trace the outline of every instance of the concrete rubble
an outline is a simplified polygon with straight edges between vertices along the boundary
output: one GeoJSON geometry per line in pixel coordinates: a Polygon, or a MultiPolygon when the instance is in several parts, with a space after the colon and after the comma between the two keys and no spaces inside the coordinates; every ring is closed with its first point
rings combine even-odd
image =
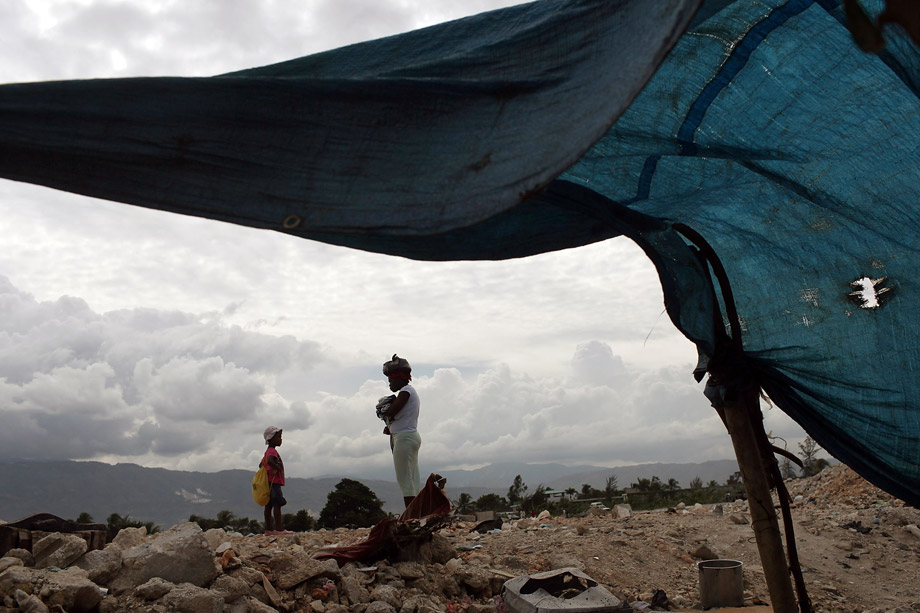
{"type": "MultiPolygon", "coordinates": [[[[699,606],[697,562],[725,557],[744,561],[744,605],[763,607],[769,601],[744,500],[714,505],[679,505],[675,508],[636,512],[622,505],[601,514],[562,518],[545,515],[502,523],[502,528],[480,533],[475,531],[476,521],[457,521],[433,534],[431,542],[418,547],[409,561],[375,560],[341,567],[333,560],[317,560],[312,556],[324,547],[356,544],[368,536],[369,529],[320,531],[281,536],[243,535],[217,529],[204,532],[194,523],[181,524],[149,536],[142,527],[125,529],[101,550],[87,551],[66,534],[50,534],[34,542],[32,551],[13,549],[0,559],[0,613],[84,612],[117,613],[132,611],[241,613],[278,611],[382,613],[509,613],[501,594],[506,580],[559,569],[577,569],[633,610],[691,610],[699,606]]],[[[846,469],[836,467],[810,479],[789,482],[801,558],[815,611],[920,611],[920,595],[914,578],[920,565],[920,536],[916,535],[920,512],[876,491],[846,469]]]]}

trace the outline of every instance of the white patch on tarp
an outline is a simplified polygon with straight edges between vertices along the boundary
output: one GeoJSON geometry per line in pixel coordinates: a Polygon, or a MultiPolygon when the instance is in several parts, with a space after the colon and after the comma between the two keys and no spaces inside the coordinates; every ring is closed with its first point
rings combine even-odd
{"type": "Polygon", "coordinates": [[[881,305],[880,300],[881,295],[891,290],[891,288],[880,286],[888,278],[884,277],[874,279],[867,276],[858,279],[850,283],[850,285],[859,289],[849,294],[859,300],[861,308],[870,309],[878,308],[881,305]]]}

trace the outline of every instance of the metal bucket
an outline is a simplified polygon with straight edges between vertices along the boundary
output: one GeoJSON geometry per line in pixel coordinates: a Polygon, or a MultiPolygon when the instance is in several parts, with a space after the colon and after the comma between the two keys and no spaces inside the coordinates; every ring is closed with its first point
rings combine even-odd
{"type": "Polygon", "coordinates": [[[698,562],[699,576],[699,587],[701,608],[706,609],[718,607],[736,607],[743,606],[743,565],[741,561],[726,559],[717,559],[698,562]]]}

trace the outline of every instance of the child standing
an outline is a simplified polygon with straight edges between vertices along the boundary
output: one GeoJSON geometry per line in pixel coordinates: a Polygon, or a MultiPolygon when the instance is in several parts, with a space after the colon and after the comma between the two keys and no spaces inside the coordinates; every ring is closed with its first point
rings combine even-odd
{"type": "Polygon", "coordinates": [[[271,490],[269,502],[264,508],[265,534],[292,534],[292,532],[284,530],[282,522],[282,514],[281,507],[285,505],[286,501],[282,494],[282,487],[285,483],[283,463],[277,449],[282,443],[282,429],[271,425],[264,432],[264,438],[268,447],[262,459],[266,466],[271,490]],[[272,520],[272,514],[274,518],[274,524],[272,520]]]}

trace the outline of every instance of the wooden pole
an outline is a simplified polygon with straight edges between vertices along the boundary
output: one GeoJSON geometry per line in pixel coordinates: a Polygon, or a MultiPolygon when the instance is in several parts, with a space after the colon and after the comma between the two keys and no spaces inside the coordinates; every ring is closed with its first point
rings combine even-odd
{"type": "Polygon", "coordinates": [[[722,414],[731,438],[747,495],[755,537],[764,571],[773,611],[780,613],[796,613],[798,609],[783,546],[779,525],[770,490],[770,483],[756,437],[749,406],[759,406],[757,389],[743,390],[737,399],[717,407],[722,414]]]}
{"type": "MultiPolygon", "coordinates": [[[[756,413],[762,421],[759,406],[760,386],[754,382],[745,360],[741,326],[727,274],[715,251],[697,231],[683,224],[674,224],[673,228],[698,248],[701,263],[709,265],[718,282],[731,332],[730,336],[722,333],[724,322],[720,312],[714,316],[715,350],[709,361],[707,369],[710,375],[705,394],[721,417],[731,437],[747,495],[756,539],[773,610],[782,613],[797,613],[798,609],[770,489],[771,480],[765,462],[766,451],[758,442],[763,434],[762,422],[755,426],[752,418],[756,413]]],[[[802,584],[803,613],[811,612],[811,608],[802,584]]],[[[713,304],[718,305],[713,285],[713,304]]]]}

